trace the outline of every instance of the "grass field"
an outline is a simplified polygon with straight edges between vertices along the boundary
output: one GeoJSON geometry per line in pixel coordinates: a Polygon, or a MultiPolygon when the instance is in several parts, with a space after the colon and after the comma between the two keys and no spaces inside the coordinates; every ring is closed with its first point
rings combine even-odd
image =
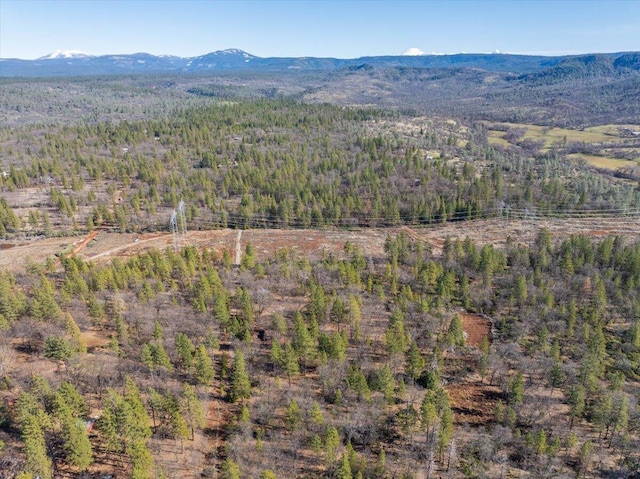
{"type": "MultiPolygon", "coordinates": [[[[633,131],[640,131],[640,125],[604,125],[586,128],[581,130],[515,123],[494,123],[489,125],[489,144],[507,147],[511,144],[505,137],[507,133],[503,129],[512,129],[525,131],[519,140],[530,140],[543,142],[541,150],[545,151],[555,146],[561,148],[572,143],[597,144],[594,146],[605,146],[613,144],[622,145],[629,139],[620,134],[626,129],[633,131]]],[[[637,164],[640,159],[630,160],[619,159],[605,154],[601,155],[587,154],[572,154],[567,157],[574,159],[581,158],[593,166],[614,170],[619,168],[637,164]]]]}
{"type": "Polygon", "coordinates": [[[589,164],[596,167],[606,169],[615,170],[619,168],[623,168],[629,166],[637,165],[639,163],[636,161],[626,160],[599,156],[595,155],[579,154],[572,154],[567,156],[572,159],[583,159],[589,164]]]}

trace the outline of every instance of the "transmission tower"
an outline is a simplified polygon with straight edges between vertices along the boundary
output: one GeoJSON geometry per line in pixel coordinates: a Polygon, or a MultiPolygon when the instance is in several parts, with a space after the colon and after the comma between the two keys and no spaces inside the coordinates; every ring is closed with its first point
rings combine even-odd
{"type": "Polygon", "coordinates": [[[174,251],[177,252],[178,250],[178,216],[176,210],[174,209],[171,215],[170,221],[169,223],[170,231],[172,232],[174,241],[174,251]]]}
{"type": "Polygon", "coordinates": [[[177,214],[178,216],[178,228],[180,233],[184,235],[188,234],[187,233],[186,219],[185,210],[185,204],[183,200],[179,202],[177,214]]]}
{"type": "Polygon", "coordinates": [[[532,246],[535,239],[535,228],[536,214],[534,209],[533,208],[529,209],[528,207],[525,207],[524,223],[526,228],[526,226],[528,221],[530,221],[530,233],[532,244],[532,246]]]}

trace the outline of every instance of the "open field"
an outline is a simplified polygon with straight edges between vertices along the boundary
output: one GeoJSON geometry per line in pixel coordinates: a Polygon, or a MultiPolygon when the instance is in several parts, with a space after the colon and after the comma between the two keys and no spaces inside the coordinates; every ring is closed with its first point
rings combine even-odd
{"type": "MultiPolygon", "coordinates": [[[[261,261],[272,257],[275,251],[285,247],[294,249],[312,260],[320,259],[325,254],[341,254],[346,242],[361,246],[366,257],[383,257],[385,238],[408,230],[414,233],[410,235],[414,240],[424,240],[438,255],[446,237],[463,240],[468,236],[481,245],[487,243],[503,245],[510,239],[525,244],[532,244],[540,228],[546,228],[557,238],[580,234],[598,238],[609,235],[621,235],[629,239],[640,238],[640,217],[620,218],[541,219],[534,221],[488,219],[438,225],[421,228],[367,228],[347,230],[333,229],[258,229],[242,231],[240,247],[243,251],[247,243],[251,243],[255,248],[257,259],[261,261]]],[[[169,233],[147,233],[139,234],[98,232],[88,243],[83,236],[49,238],[14,241],[0,240],[0,267],[12,270],[22,270],[27,261],[40,263],[57,254],[77,248],[84,242],[84,247],[76,253],[85,260],[102,261],[118,256],[128,257],[150,249],[162,250],[174,247],[174,236],[169,233]]],[[[237,250],[238,230],[220,229],[207,231],[188,231],[187,235],[178,237],[178,247],[189,245],[212,249],[221,253],[226,249],[231,253],[237,250]]]]}
{"type": "Polygon", "coordinates": [[[583,160],[589,165],[604,169],[615,170],[635,165],[639,165],[637,161],[633,161],[594,155],[583,154],[579,153],[580,154],[571,154],[566,157],[576,160],[583,160]]]}
{"type": "Polygon", "coordinates": [[[595,143],[603,143],[617,141],[625,138],[624,131],[640,131],[640,125],[604,125],[578,129],[552,127],[520,123],[500,123],[489,125],[490,130],[496,132],[495,137],[504,137],[504,131],[501,136],[497,133],[507,129],[524,130],[523,138],[533,140],[544,140],[544,148],[548,148],[556,144],[576,142],[595,143]]]}
{"type": "Polygon", "coordinates": [[[505,147],[524,144],[528,142],[534,142],[541,152],[546,152],[553,148],[559,151],[568,150],[577,148],[585,150],[589,149],[600,152],[598,154],[585,152],[575,153],[568,153],[566,157],[575,160],[583,160],[589,165],[604,169],[613,170],[637,166],[640,159],[640,150],[638,150],[640,136],[633,134],[640,131],[640,125],[604,125],[578,129],[552,127],[519,123],[489,123],[488,128],[488,139],[490,144],[505,147]]]}

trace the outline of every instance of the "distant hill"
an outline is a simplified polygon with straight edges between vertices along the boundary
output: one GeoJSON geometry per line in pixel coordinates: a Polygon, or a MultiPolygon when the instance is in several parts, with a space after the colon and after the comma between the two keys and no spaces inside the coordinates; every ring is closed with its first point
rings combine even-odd
{"type": "Polygon", "coordinates": [[[541,83],[550,83],[559,81],[585,79],[595,77],[603,77],[628,73],[631,71],[640,71],[640,53],[628,53],[615,57],[604,55],[586,55],[568,58],[563,59],[557,64],[537,72],[525,74],[520,77],[521,79],[541,83]]]}
{"type": "Polygon", "coordinates": [[[329,71],[360,66],[364,64],[375,67],[448,68],[470,67],[493,72],[507,72],[537,81],[542,81],[548,77],[555,78],[570,75],[584,75],[596,70],[604,73],[621,69],[639,70],[639,53],[620,53],[574,57],[554,57],[527,55],[491,54],[411,55],[361,57],[356,59],[348,59],[305,57],[290,58],[282,57],[258,57],[238,49],[226,49],[195,57],[157,56],[145,53],[93,56],[79,52],[56,52],[36,60],[0,59],[0,77],[39,77],[161,73],[199,74],[220,71],[329,71]]]}

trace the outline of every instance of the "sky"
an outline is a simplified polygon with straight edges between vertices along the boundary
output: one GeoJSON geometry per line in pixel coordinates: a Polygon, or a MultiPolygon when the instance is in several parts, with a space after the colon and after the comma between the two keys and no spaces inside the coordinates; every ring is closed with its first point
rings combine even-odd
{"type": "Polygon", "coordinates": [[[0,0],[0,58],[35,59],[56,50],[79,50],[94,55],[144,52],[191,57],[229,48],[238,48],[260,57],[300,57],[305,56],[347,58],[383,55],[397,55],[412,47],[428,53],[484,53],[493,52],[553,55],[631,51],[640,51],[640,0],[417,0],[409,1],[297,0],[293,1],[245,0],[230,1],[216,0],[0,0]]]}

